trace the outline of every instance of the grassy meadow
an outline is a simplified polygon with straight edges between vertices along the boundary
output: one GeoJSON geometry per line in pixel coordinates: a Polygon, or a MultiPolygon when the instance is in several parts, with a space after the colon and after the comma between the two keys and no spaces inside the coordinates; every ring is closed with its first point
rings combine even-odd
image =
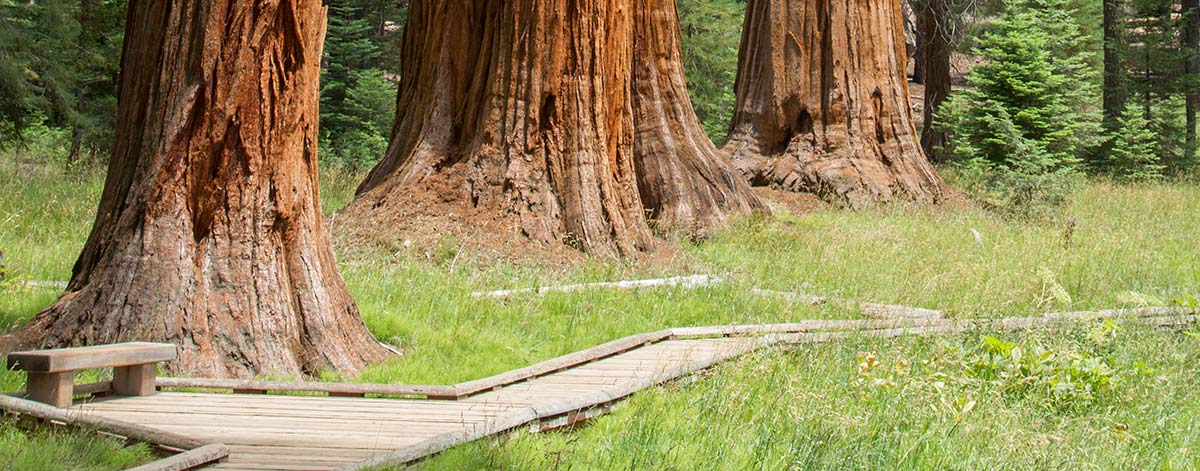
{"type": "Polygon", "coordinates": [[[715,368],[694,382],[682,381],[637,394],[614,413],[591,421],[574,431],[516,435],[461,445],[416,466],[420,470],[519,470],[542,469],[611,470],[676,470],[699,469],[744,470],[820,469],[825,470],[979,470],[994,469],[1135,470],[1200,469],[1200,417],[1194,404],[1200,341],[1186,336],[1134,330],[1102,334],[1095,329],[1053,338],[1036,335],[1013,336],[1004,340],[1049,356],[1017,366],[1007,357],[991,363],[978,335],[935,338],[868,339],[761,352],[715,368]],[[1029,375],[1058,378],[1024,384],[1029,375]],[[1068,378],[1077,388],[1069,392],[1062,385],[1068,378]]]}
{"type": "MultiPolygon", "coordinates": [[[[484,261],[450,239],[429,253],[335,244],[342,272],[370,330],[382,340],[402,348],[407,354],[373,367],[350,381],[448,384],[502,372],[627,335],[669,327],[858,317],[853,309],[808,306],[749,294],[754,287],[943,309],[956,317],[1026,316],[1049,311],[1171,304],[1200,292],[1200,186],[1178,182],[1126,186],[1095,180],[1077,191],[1057,220],[1008,220],[971,207],[930,208],[897,206],[859,213],[823,208],[797,216],[777,207],[777,218],[743,218],[707,240],[688,244],[671,260],[591,260],[569,267],[484,261]],[[727,283],[698,290],[594,291],[494,300],[472,298],[472,291],[697,273],[720,275],[727,283]]],[[[1095,325],[1050,337],[1029,333],[984,341],[984,333],[927,339],[861,340],[764,352],[721,366],[694,379],[640,393],[617,411],[574,431],[508,437],[461,446],[419,465],[420,469],[880,469],[1044,468],[1049,469],[1195,469],[1200,413],[1187,393],[1200,387],[1200,340],[1190,336],[1095,325]]],[[[86,238],[103,184],[103,172],[92,167],[66,168],[14,151],[0,154],[0,245],[9,276],[0,286],[0,326],[10,330],[56,299],[58,289],[26,286],[29,280],[65,281],[86,238]]],[[[55,431],[25,431],[0,422],[0,469],[116,469],[151,457],[144,447],[126,448],[103,439],[55,431]],[[64,459],[40,461],[22,454],[32,445],[64,459]]],[[[347,204],[359,176],[326,170],[322,175],[322,195],[327,212],[347,204]]],[[[22,375],[0,372],[0,389],[22,389],[22,375]]]]}

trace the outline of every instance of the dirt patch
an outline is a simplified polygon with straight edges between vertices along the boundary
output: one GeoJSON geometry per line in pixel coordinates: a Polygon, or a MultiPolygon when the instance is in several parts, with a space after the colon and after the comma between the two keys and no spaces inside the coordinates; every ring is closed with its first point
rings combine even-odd
{"type": "MultiPolygon", "coordinates": [[[[470,206],[465,185],[452,174],[442,172],[425,178],[413,195],[401,204],[394,198],[379,200],[367,195],[327,218],[339,252],[373,257],[383,254],[421,259],[440,265],[485,265],[507,263],[565,270],[597,259],[566,244],[543,244],[529,238],[521,232],[516,221],[497,210],[470,206]]],[[[647,251],[620,261],[632,267],[651,267],[655,270],[697,270],[703,265],[681,248],[683,236],[658,234],[661,238],[647,251]]],[[[829,206],[814,194],[784,191],[767,187],[754,187],[753,192],[766,202],[777,215],[800,216],[829,206]]],[[[959,190],[950,188],[944,196],[947,205],[972,205],[971,199],[959,190]]]]}
{"type": "MultiPolygon", "coordinates": [[[[446,265],[468,263],[478,265],[509,263],[558,269],[576,266],[597,259],[567,244],[565,236],[559,243],[542,243],[529,238],[520,228],[519,220],[502,209],[471,205],[464,178],[458,172],[440,171],[425,177],[410,193],[410,198],[374,198],[371,193],[356,199],[345,208],[327,218],[339,252],[367,253],[373,256],[381,253],[427,260],[432,263],[446,265]]],[[[693,263],[676,241],[658,240],[649,250],[622,260],[624,264],[652,266],[656,268],[687,267],[693,263]]],[[[373,192],[387,190],[378,187],[373,192]]]]}
{"type": "Polygon", "coordinates": [[[758,197],[768,203],[773,211],[786,213],[795,216],[805,214],[825,206],[818,196],[812,193],[793,192],[765,187],[754,187],[753,190],[758,197]]]}
{"type": "Polygon", "coordinates": [[[518,255],[538,259],[571,261],[583,257],[580,253],[561,245],[554,247],[538,243],[523,236],[516,223],[497,212],[471,206],[463,179],[457,172],[437,172],[423,178],[420,184],[410,192],[411,198],[376,198],[371,194],[387,190],[381,187],[357,199],[330,217],[330,225],[339,246],[354,251],[385,251],[393,254],[423,257],[432,262],[453,261],[464,254],[493,261],[505,259],[518,255]]]}
{"type": "Polygon", "coordinates": [[[945,207],[954,208],[965,208],[980,207],[979,202],[964,191],[948,184],[944,186],[941,205],[945,207]]]}

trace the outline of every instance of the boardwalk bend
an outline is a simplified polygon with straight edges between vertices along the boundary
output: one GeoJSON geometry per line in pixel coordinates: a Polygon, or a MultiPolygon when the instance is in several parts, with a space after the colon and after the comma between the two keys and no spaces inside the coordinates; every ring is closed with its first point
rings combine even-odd
{"type": "Polygon", "coordinates": [[[30,373],[29,391],[0,396],[0,405],[9,413],[57,424],[84,427],[149,443],[178,454],[136,469],[140,471],[193,469],[288,470],[300,471],[369,469],[378,465],[410,463],[461,443],[516,430],[542,431],[570,425],[610,410],[615,402],[641,390],[711,366],[716,363],[768,346],[828,341],[856,336],[890,336],[1046,328],[1103,317],[1164,327],[1195,323],[1195,312],[1186,309],[1152,308],[1148,309],[1049,314],[1041,317],[986,320],[913,319],[832,321],[805,321],[791,324],[682,328],[632,336],[497,376],[449,386],[320,383],[154,378],[153,363],[164,360],[162,348],[156,344],[132,344],[10,354],[10,366],[30,373]],[[115,368],[114,382],[73,386],[74,370],[107,366],[115,368]]]}

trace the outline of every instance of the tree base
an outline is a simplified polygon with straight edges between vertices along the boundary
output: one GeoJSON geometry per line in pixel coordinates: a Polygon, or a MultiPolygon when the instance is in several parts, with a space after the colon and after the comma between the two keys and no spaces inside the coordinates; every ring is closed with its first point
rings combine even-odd
{"type": "Polygon", "coordinates": [[[941,203],[946,185],[934,174],[917,170],[902,171],[886,158],[880,160],[839,157],[816,158],[811,154],[793,153],[771,156],[764,156],[747,153],[735,154],[732,159],[736,167],[753,187],[768,187],[784,191],[813,194],[827,203],[842,207],[862,209],[900,201],[911,201],[934,204],[941,203]]]}

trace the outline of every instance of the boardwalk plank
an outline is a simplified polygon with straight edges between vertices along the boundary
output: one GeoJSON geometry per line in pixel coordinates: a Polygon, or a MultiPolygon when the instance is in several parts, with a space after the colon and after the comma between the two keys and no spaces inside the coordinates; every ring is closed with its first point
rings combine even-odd
{"type": "MultiPolygon", "coordinates": [[[[158,413],[166,415],[197,415],[236,416],[269,418],[276,417],[362,419],[360,420],[410,420],[416,422],[434,422],[457,421],[478,422],[485,421],[512,407],[503,405],[496,409],[484,412],[466,411],[416,411],[404,409],[329,410],[325,409],[274,409],[260,408],[250,405],[243,407],[209,406],[193,406],[170,409],[143,405],[121,405],[115,404],[109,407],[92,409],[88,408],[81,409],[83,412],[98,415],[129,413],[158,413]]],[[[475,404],[481,407],[493,408],[495,404],[475,404]]]]}
{"type": "Polygon", "coordinates": [[[333,469],[384,456],[419,456],[476,437],[498,433],[541,416],[552,421],[570,420],[567,414],[579,410],[606,411],[608,403],[644,387],[666,381],[725,358],[749,351],[757,345],[744,339],[666,340],[507,385],[456,401],[287,395],[164,392],[154,396],[102,399],[75,407],[75,411],[139,423],[205,441],[226,443],[232,453],[228,460],[210,469],[312,471],[333,469]]]}
{"type": "Polygon", "coordinates": [[[333,418],[276,417],[268,418],[248,416],[192,414],[173,414],[138,412],[111,412],[108,416],[122,420],[154,426],[166,425],[203,427],[219,423],[222,427],[248,429],[293,427],[297,430],[305,430],[346,432],[367,431],[383,433],[430,432],[439,432],[459,429],[468,424],[477,424],[485,421],[461,422],[446,420],[423,421],[399,420],[376,420],[333,418]]]}

